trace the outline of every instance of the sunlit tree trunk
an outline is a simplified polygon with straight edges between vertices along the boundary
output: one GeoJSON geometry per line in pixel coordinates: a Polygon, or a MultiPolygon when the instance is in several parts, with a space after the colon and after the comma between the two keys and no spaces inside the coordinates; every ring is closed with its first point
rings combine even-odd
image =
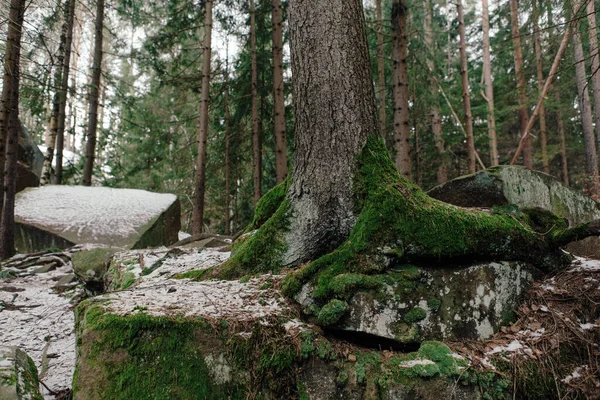
{"type": "Polygon", "coordinates": [[[284,181],[287,175],[287,154],[286,137],[284,92],[283,67],[283,44],[282,9],[281,0],[272,0],[272,21],[273,63],[273,85],[275,148],[276,182],[278,184],[284,181]]]}
{"type": "Polygon", "coordinates": [[[490,158],[491,166],[499,166],[499,158],[497,145],[496,126],[495,114],[494,93],[492,77],[492,70],[490,50],[490,44],[489,29],[490,31],[488,0],[482,0],[482,18],[483,40],[483,69],[485,88],[485,95],[488,108],[487,118],[489,142],[490,158]]]}
{"type": "Polygon", "coordinates": [[[208,133],[209,107],[209,94],[211,75],[212,26],[213,22],[213,0],[206,0],[205,5],[205,18],[203,48],[203,64],[202,75],[201,96],[199,109],[198,132],[198,151],[196,165],[195,186],[193,212],[192,230],[194,235],[200,234],[203,229],[203,223],[205,196],[206,172],[206,150],[208,133]]]}
{"type": "Polygon", "coordinates": [[[103,31],[104,9],[104,0],[97,0],[97,5],[95,25],[95,36],[92,79],[89,95],[89,103],[88,122],[86,140],[86,156],[82,184],[85,186],[91,186],[95,159],[95,154],[98,119],[98,113],[100,86],[102,60],[103,52],[103,31]]]}
{"type": "Polygon", "coordinates": [[[473,174],[476,170],[476,157],[473,132],[473,127],[468,74],[468,65],[466,49],[466,36],[462,0],[458,0],[457,5],[459,24],[460,46],[461,70],[462,90],[463,102],[465,117],[465,121],[466,141],[468,157],[468,172],[473,174]]]}
{"type": "Polygon", "coordinates": [[[407,64],[408,52],[407,27],[407,15],[408,11],[407,7],[406,0],[394,0],[392,7],[392,24],[394,33],[393,44],[393,48],[394,112],[394,139],[395,161],[396,165],[400,171],[407,179],[411,179],[410,138],[409,101],[408,80],[408,68],[407,64]]]}
{"type": "Polygon", "coordinates": [[[0,206],[0,260],[10,257],[15,253],[14,242],[14,208],[16,188],[19,132],[21,128],[18,115],[19,99],[21,39],[22,38],[25,8],[26,0],[11,0],[10,6],[7,39],[5,50],[5,56],[3,90],[0,106],[0,150],[2,154],[1,160],[3,183],[0,206]]]}
{"type": "MultiPolygon", "coordinates": [[[[538,87],[539,94],[541,93],[544,85],[543,60],[541,45],[540,32],[538,24],[538,13],[537,8],[538,2],[537,0],[533,0],[533,13],[532,17],[534,26],[534,36],[536,59],[536,63],[538,87]]],[[[539,112],[540,136],[540,140],[542,155],[542,160],[543,170],[545,173],[549,173],[549,168],[547,146],[547,135],[546,116],[544,104],[542,103],[539,112]]]]}
{"type": "MultiPolygon", "coordinates": [[[[518,9],[518,0],[510,0],[511,21],[512,31],[514,61],[518,95],[519,110],[520,138],[526,134],[526,129],[529,118],[527,106],[527,101],[525,76],[523,68],[523,58],[519,26],[518,9]]],[[[523,162],[526,167],[533,169],[533,162],[531,137],[527,136],[523,149],[523,162]]]]}

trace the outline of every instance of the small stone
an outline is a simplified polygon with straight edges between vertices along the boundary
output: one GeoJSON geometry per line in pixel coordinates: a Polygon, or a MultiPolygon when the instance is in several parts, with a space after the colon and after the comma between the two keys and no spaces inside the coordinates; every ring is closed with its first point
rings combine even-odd
{"type": "Polygon", "coordinates": [[[167,292],[168,293],[173,293],[177,291],[177,289],[173,287],[170,287],[167,292]]]}
{"type": "Polygon", "coordinates": [[[357,357],[353,354],[351,354],[348,356],[348,360],[351,362],[355,362],[357,361],[357,357]]]}
{"type": "Polygon", "coordinates": [[[38,274],[47,273],[56,270],[57,267],[55,263],[50,263],[52,264],[46,264],[33,270],[33,274],[38,274]]]}

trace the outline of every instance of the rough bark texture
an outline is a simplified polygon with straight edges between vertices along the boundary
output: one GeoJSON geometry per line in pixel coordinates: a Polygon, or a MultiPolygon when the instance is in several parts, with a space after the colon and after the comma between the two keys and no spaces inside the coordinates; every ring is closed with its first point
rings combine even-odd
{"type": "Polygon", "coordinates": [[[291,205],[291,225],[286,238],[288,248],[284,257],[284,264],[297,264],[333,250],[347,238],[355,222],[352,186],[356,157],[366,143],[367,137],[377,133],[375,98],[371,77],[362,4],[360,0],[334,0],[326,1],[294,0],[289,4],[290,33],[296,125],[294,161],[291,184],[288,195],[291,205]]]}
{"type": "Polygon", "coordinates": [[[6,48],[7,54],[5,68],[5,85],[3,91],[2,114],[7,117],[3,121],[7,129],[6,164],[3,172],[3,205],[1,209],[0,224],[0,259],[5,259],[15,254],[14,240],[14,208],[16,189],[19,132],[20,124],[18,115],[19,97],[21,40],[23,29],[25,6],[25,0],[12,0],[10,7],[8,37],[6,48]],[[3,96],[5,91],[9,91],[7,95],[3,96]]]}
{"type": "Polygon", "coordinates": [[[462,91],[464,112],[465,114],[465,122],[466,140],[468,159],[468,173],[475,173],[476,169],[476,157],[473,132],[473,126],[468,75],[468,65],[466,47],[466,36],[462,0],[458,0],[457,5],[459,24],[460,46],[461,68],[462,91]]]}
{"type": "Polygon", "coordinates": [[[425,43],[428,51],[427,66],[430,73],[429,83],[432,100],[430,114],[432,130],[439,159],[439,165],[437,171],[437,182],[441,184],[446,182],[448,179],[444,140],[443,137],[443,130],[438,99],[438,86],[434,76],[436,71],[433,59],[435,53],[433,43],[434,43],[433,18],[433,12],[431,0],[427,0],[426,4],[425,25],[425,43]]]}
{"type": "Polygon", "coordinates": [[[230,220],[231,214],[230,197],[231,199],[230,176],[231,173],[230,168],[230,118],[229,95],[229,70],[228,57],[226,61],[225,84],[225,229],[224,231],[225,235],[230,235],[231,231],[231,222],[230,220]]]}
{"type": "Polygon", "coordinates": [[[273,85],[275,149],[276,183],[279,184],[284,181],[288,173],[287,164],[287,154],[286,137],[285,114],[283,68],[283,40],[282,17],[282,7],[281,0],[272,0],[272,21],[273,63],[273,85]]]}
{"type": "Polygon", "coordinates": [[[252,132],[253,154],[253,168],[254,190],[254,200],[256,204],[262,196],[262,165],[261,144],[259,127],[258,108],[258,96],[257,92],[258,88],[257,79],[256,43],[256,34],[255,9],[254,0],[250,0],[250,19],[251,23],[250,30],[251,50],[252,88],[251,92],[252,104],[252,132]]]}
{"type": "MultiPolygon", "coordinates": [[[[533,13],[532,17],[534,26],[534,36],[536,59],[536,64],[538,88],[539,93],[542,94],[544,83],[543,62],[543,58],[541,46],[540,31],[538,23],[537,1],[533,0],[533,13]]],[[[546,116],[544,104],[542,103],[539,112],[540,136],[540,142],[542,154],[542,165],[544,173],[549,173],[549,168],[547,146],[547,135],[546,116]]]]}
{"type": "Polygon", "coordinates": [[[591,59],[591,75],[594,103],[594,112],[597,134],[598,132],[597,141],[597,147],[600,148],[600,58],[598,46],[597,31],[595,12],[595,5],[593,1],[588,1],[587,6],[589,42],[590,45],[589,52],[591,59]]]}
{"type": "MultiPolygon", "coordinates": [[[[528,114],[525,76],[523,68],[523,58],[519,28],[518,7],[518,0],[510,0],[511,21],[513,45],[513,51],[517,84],[519,111],[520,137],[524,137],[526,134],[526,128],[529,118],[528,114]]],[[[533,167],[532,145],[530,136],[526,136],[525,142],[523,149],[523,162],[525,166],[532,169],[533,167]]]]}
{"type": "Polygon", "coordinates": [[[56,165],[55,169],[56,181],[57,185],[62,183],[62,173],[63,155],[66,121],[66,110],[68,86],[70,71],[70,65],[72,50],[74,18],[76,4],[76,0],[68,0],[66,14],[66,22],[65,20],[66,30],[65,55],[64,57],[60,97],[57,129],[56,150],[56,165]]]}
{"type": "Polygon", "coordinates": [[[97,0],[97,4],[95,26],[95,37],[92,76],[89,99],[88,124],[86,138],[86,156],[82,184],[85,186],[91,186],[92,180],[95,157],[96,140],[98,120],[98,112],[101,72],[102,59],[103,55],[103,31],[104,9],[104,0],[97,0]]]}
{"type": "Polygon", "coordinates": [[[66,148],[71,151],[75,150],[76,146],[76,137],[75,132],[78,121],[77,116],[78,116],[76,104],[77,90],[77,75],[80,53],[80,48],[82,33],[82,25],[81,19],[82,7],[77,8],[77,3],[76,6],[76,12],[74,20],[74,37],[75,35],[73,50],[73,57],[71,70],[76,72],[71,75],[71,81],[70,94],[69,107],[71,114],[71,131],[70,133],[71,137],[69,141],[68,139],[66,148]],[[75,25],[75,20],[80,22],[75,25]]]}
{"type": "Polygon", "coordinates": [[[598,173],[597,156],[591,107],[587,82],[587,78],[585,70],[585,61],[580,30],[576,28],[572,36],[573,42],[575,62],[575,68],[577,83],[577,90],[578,100],[583,129],[586,158],[586,171],[589,177],[595,177],[598,173]]]}
{"type": "Polygon", "coordinates": [[[394,149],[396,154],[395,159],[396,166],[407,179],[411,179],[410,137],[408,74],[407,60],[408,56],[407,23],[407,15],[408,11],[407,7],[406,0],[394,0],[392,7],[392,24],[394,33],[393,42],[393,74],[394,88],[393,92],[394,102],[394,149]]]}
{"type": "Polygon", "coordinates": [[[379,105],[379,129],[382,136],[386,137],[386,98],[385,75],[384,50],[383,18],[382,11],[382,0],[375,0],[377,24],[377,56],[378,78],[377,98],[379,105]]]}
{"type": "MultiPolygon", "coordinates": [[[[568,164],[566,148],[566,138],[562,112],[560,107],[557,107],[556,113],[557,125],[557,130],[559,135],[560,141],[561,170],[561,176],[563,184],[569,186],[570,182],[568,170],[568,164]]],[[[560,95],[559,90],[555,90],[555,102],[560,105],[561,103],[560,95]]]]}
{"type": "Polygon", "coordinates": [[[499,166],[499,158],[497,146],[496,127],[495,115],[494,94],[492,78],[492,70],[490,50],[490,44],[489,29],[490,31],[488,0],[482,0],[482,18],[483,40],[483,69],[485,88],[485,95],[488,106],[488,122],[488,130],[491,166],[499,166]]]}
{"type": "Polygon", "coordinates": [[[205,196],[206,153],[207,139],[208,135],[209,101],[209,94],[211,75],[212,24],[213,20],[212,16],[213,4],[213,0],[207,0],[205,4],[205,18],[203,48],[203,64],[201,94],[199,109],[198,132],[198,151],[196,165],[195,186],[193,212],[192,231],[194,235],[200,234],[203,229],[203,220],[205,196]]]}

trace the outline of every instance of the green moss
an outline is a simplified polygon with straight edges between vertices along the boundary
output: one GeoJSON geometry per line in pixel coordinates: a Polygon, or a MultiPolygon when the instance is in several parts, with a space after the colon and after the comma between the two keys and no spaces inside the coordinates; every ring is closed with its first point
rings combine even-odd
{"type": "Polygon", "coordinates": [[[460,372],[458,360],[452,357],[452,352],[448,346],[443,343],[435,341],[426,341],[421,344],[417,354],[422,358],[430,360],[436,363],[439,367],[441,373],[445,375],[452,376],[459,375],[460,372]]]}
{"type": "Polygon", "coordinates": [[[348,306],[346,302],[336,299],[332,300],[321,309],[318,314],[317,317],[319,324],[326,326],[332,325],[338,322],[343,316],[347,312],[348,306]]]}
{"type": "Polygon", "coordinates": [[[410,323],[414,323],[422,320],[426,318],[427,317],[427,313],[423,308],[417,307],[415,307],[411,310],[406,314],[405,314],[403,318],[405,322],[410,323]]]}
{"type": "Polygon", "coordinates": [[[428,306],[431,311],[436,312],[439,310],[441,305],[441,301],[438,299],[434,298],[430,298],[427,302],[428,306]]]}
{"type": "Polygon", "coordinates": [[[348,382],[349,376],[348,378],[348,373],[344,370],[340,370],[337,376],[336,377],[336,384],[340,387],[345,387],[348,382]]]}
{"type": "Polygon", "coordinates": [[[267,220],[273,216],[283,202],[288,191],[290,178],[288,177],[285,181],[269,190],[258,202],[255,209],[254,216],[252,221],[245,231],[246,233],[251,232],[263,226],[267,220]]]}

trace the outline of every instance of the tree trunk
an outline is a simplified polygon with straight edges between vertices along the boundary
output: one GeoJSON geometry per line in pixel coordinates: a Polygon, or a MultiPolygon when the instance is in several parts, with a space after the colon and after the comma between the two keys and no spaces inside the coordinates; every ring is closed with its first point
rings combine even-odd
{"type": "MultiPolygon", "coordinates": [[[[538,84],[538,90],[540,94],[542,93],[544,84],[543,63],[540,34],[538,23],[537,0],[533,0],[533,13],[532,17],[534,26],[534,36],[536,59],[537,78],[538,84]]],[[[543,171],[549,175],[549,168],[547,146],[547,133],[545,109],[543,102],[542,103],[539,112],[540,136],[540,140],[542,155],[542,159],[543,171]]]]}
{"type": "Polygon", "coordinates": [[[100,88],[101,70],[103,51],[103,31],[104,9],[104,0],[97,0],[97,5],[95,25],[95,36],[92,79],[89,95],[89,103],[88,122],[86,139],[86,157],[82,182],[83,186],[91,186],[94,166],[98,117],[99,94],[100,88]]]}
{"type": "Polygon", "coordinates": [[[74,73],[71,76],[70,98],[69,103],[69,109],[72,117],[71,120],[70,134],[72,137],[67,142],[67,149],[71,151],[76,151],[76,133],[78,118],[77,120],[78,111],[76,106],[77,94],[77,81],[80,53],[79,54],[82,32],[82,28],[80,24],[81,23],[75,24],[75,21],[81,21],[81,7],[77,8],[76,4],[76,12],[74,20],[74,35],[75,37],[73,49],[73,59],[71,69],[74,73]]]}
{"type": "Polygon", "coordinates": [[[228,58],[226,62],[225,83],[225,228],[224,232],[226,236],[231,234],[231,211],[230,200],[231,196],[230,181],[230,120],[229,93],[229,71],[228,58]]]}
{"type": "Polygon", "coordinates": [[[192,235],[200,234],[203,230],[203,223],[205,196],[206,154],[207,139],[208,135],[209,109],[209,93],[211,77],[212,26],[213,20],[213,0],[206,0],[205,7],[205,18],[203,48],[203,64],[201,94],[199,110],[198,131],[198,151],[196,165],[195,185],[193,215],[192,228],[192,235]]]}
{"type": "Polygon", "coordinates": [[[437,181],[440,185],[448,180],[446,160],[445,147],[443,136],[443,130],[439,105],[437,84],[434,75],[436,71],[434,60],[433,58],[435,54],[434,46],[433,15],[431,0],[426,0],[425,28],[425,43],[428,51],[427,64],[430,75],[429,82],[429,88],[432,98],[430,114],[432,130],[435,142],[437,153],[439,160],[439,165],[437,171],[437,181]]]}
{"type": "MultiPolygon", "coordinates": [[[[527,134],[526,129],[529,118],[528,114],[525,76],[523,68],[523,59],[520,34],[518,12],[518,0],[510,0],[511,22],[512,27],[513,51],[517,84],[519,111],[520,133],[521,138],[527,134]]],[[[525,143],[523,149],[523,159],[524,165],[528,168],[533,169],[533,160],[531,140],[530,136],[526,136],[525,143]]]]}
{"type": "Polygon", "coordinates": [[[262,196],[262,168],[261,145],[259,127],[258,104],[258,98],[257,89],[258,91],[257,74],[256,47],[256,34],[255,11],[254,0],[250,0],[250,18],[251,24],[250,29],[251,51],[251,82],[252,88],[251,92],[252,104],[252,132],[253,154],[253,169],[254,191],[254,199],[255,205],[262,196]]]}
{"type": "Polygon", "coordinates": [[[597,135],[597,148],[600,149],[600,58],[598,44],[595,11],[595,6],[593,1],[588,1],[587,4],[589,42],[590,46],[589,53],[591,57],[591,66],[592,70],[591,73],[594,102],[594,111],[597,135]]]}
{"type": "Polygon", "coordinates": [[[466,38],[463,7],[462,0],[458,0],[457,5],[459,24],[460,46],[461,68],[462,92],[465,118],[466,141],[468,157],[468,173],[471,174],[476,172],[476,157],[473,132],[473,125],[471,107],[468,71],[468,64],[466,48],[467,45],[466,38]]]}
{"type": "Polygon", "coordinates": [[[490,41],[489,32],[490,28],[489,19],[488,0],[482,0],[482,18],[483,40],[483,69],[485,88],[485,95],[488,108],[487,118],[491,166],[499,166],[499,157],[497,145],[496,128],[495,113],[494,94],[492,76],[492,70],[490,50],[490,41]]]}
{"type": "Polygon", "coordinates": [[[0,216],[0,260],[10,257],[15,254],[14,239],[14,208],[16,189],[19,133],[21,128],[18,115],[19,99],[20,71],[21,40],[23,31],[25,0],[10,0],[9,22],[6,46],[5,64],[5,71],[3,85],[2,101],[0,109],[0,138],[6,138],[7,143],[5,150],[0,140],[0,149],[3,155],[6,149],[6,165],[2,156],[3,187],[1,199],[0,216]]]}
{"type": "Polygon", "coordinates": [[[589,179],[596,179],[598,174],[597,154],[596,149],[593,122],[592,113],[587,82],[587,78],[585,70],[585,61],[580,30],[577,26],[572,36],[574,49],[576,80],[577,78],[577,94],[583,130],[586,156],[586,171],[589,179]]]}
{"type": "Polygon", "coordinates": [[[570,182],[568,170],[568,164],[566,148],[566,138],[563,119],[561,108],[560,104],[561,104],[560,94],[558,89],[554,90],[555,96],[555,101],[558,106],[556,111],[557,125],[557,130],[559,135],[561,147],[560,147],[562,179],[563,184],[569,186],[570,182]]]}
{"type": "Polygon", "coordinates": [[[394,0],[392,7],[392,24],[394,33],[393,42],[393,71],[394,89],[393,93],[394,101],[394,149],[396,154],[395,159],[396,166],[407,179],[411,179],[410,138],[409,95],[408,86],[408,68],[407,64],[408,52],[407,29],[407,7],[406,0],[394,0]]]}
{"type": "Polygon", "coordinates": [[[379,103],[379,129],[382,136],[386,137],[386,97],[385,74],[384,51],[384,31],[382,11],[382,0],[375,0],[377,23],[377,51],[378,83],[377,96],[379,103]]]}
{"type": "Polygon", "coordinates": [[[295,111],[295,147],[291,186],[288,193],[294,217],[287,235],[288,248],[284,257],[284,264],[299,264],[334,249],[347,238],[355,222],[354,206],[351,180],[354,173],[355,158],[364,146],[369,135],[377,134],[375,98],[371,76],[363,12],[360,0],[330,0],[326,1],[296,0],[289,4],[290,33],[295,111]],[[335,43],[337,51],[331,51],[331,43],[335,43]]]}
{"type": "Polygon", "coordinates": [[[275,144],[276,182],[278,184],[283,182],[287,176],[287,157],[285,109],[283,70],[283,40],[282,17],[282,7],[281,0],[272,0],[272,16],[273,68],[273,84],[274,118],[275,144]]]}

